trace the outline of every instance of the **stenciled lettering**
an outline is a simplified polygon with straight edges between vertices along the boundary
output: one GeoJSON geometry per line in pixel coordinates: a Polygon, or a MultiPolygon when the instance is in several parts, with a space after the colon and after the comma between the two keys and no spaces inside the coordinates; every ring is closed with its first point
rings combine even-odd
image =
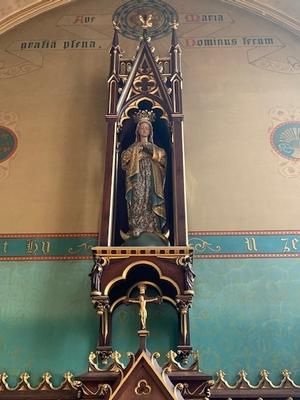
{"type": "Polygon", "coordinates": [[[7,254],[8,252],[8,243],[9,242],[5,241],[1,243],[0,250],[2,254],[7,254]]]}
{"type": "Polygon", "coordinates": [[[238,40],[235,38],[204,38],[200,39],[190,38],[186,38],[185,41],[185,47],[189,48],[194,47],[233,47],[238,45],[238,40]]]}
{"type": "Polygon", "coordinates": [[[26,254],[29,255],[35,255],[38,250],[38,243],[36,241],[32,240],[27,240],[26,245],[26,254]]]}
{"type": "Polygon", "coordinates": [[[41,241],[40,243],[34,240],[30,239],[26,241],[26,254],[29,255],[37,255],[38,252],[40,252],[45,255],[49,254],[51,249],[51,245],[50,241],[41,241]]]}
{"type": "Polygon", "coordinates": [[[247,46],[258,46],[273,45],[274,43],[274,42],[273,38],[269,37],[243,37],[242,40],[243,40],[243,44],[247,46]]]}
{"type": "Polygon", "coordinates": [[[245,242],[247,250],[252,252],[253,251],[258,251],[257,248],[256,242],[255,238],[251,237],[253,238],[245,238],[245,242]]]}
{"type": "Polygon", "coordinates": [[[289,239],[291,238],[281,238],[281,240],[284,244],[282,251],[285,252],[290,252],[294,250],[295,252],[297,249],[297,245],[299,241],[297,238],[289,239]]]}
{"type": "Polygon", "coordinates": [[[79,15],[77,16],[76,16],[73,22],[73,24],[92,24],[94,21],[96,17],[94,16],[83,15],[79,15]]]}
{"type": "Polygon", "coordinates": [[[92,40],[87,41],[71,40],[66,40],[68,41],[64,41],[63,48],[66,49],[91,48],[95,48],[96,46],[96,42],[92,40]]]}
{"type": "Polygon", "coordinates": [[[189,48],[202,48],[225,47],[223,48],[230,47],[249,47],[256,46],[254,47],[274,46],[279,45],[277,40],[277,45],[275,41],[272,37],[236,37],[230,38],[222,37],[224,38],[208,37],[203,37],[197,38],[193,37],[191,38],[184,38],[183,41],[184,47],[189,48]]]}
{"type": "MultiPolygon", "coordinates": [[[[50,50],[51,49],[62,50],[71,49],[69,50],[76,49],[96,49],[97,44],[95,40],[78,40],[72,39],[74,40],[58,40],[50,41],[52,40],[29,41],[22,41],[19,45],[19,50],[39,50],[46,49],[50,50]]],[[[98,44],[98,48],[102,48],[102,45],[98,44]]]]}
{"type": "Polygon", "coordinates": [[[43,40],[41,41],[28,41],[22,42],[20,48],[22,49],[20,50],[31,49],[49,49],[47,48],[55,49],[57,44],[56,41],[43,40]]]}
{"type": "Polygon", "coordinates": [[[41,246],[41,250],[43,254],[48,254],[50,253],[51,245],[49,241],[42,241],[41,246]]]}
{"type": "Polygon", "coordinates": [[[184,18],[184,22],[190,23],[209,22],[224,22],[224,15],[218,14],[185,14],[184,18]]]}

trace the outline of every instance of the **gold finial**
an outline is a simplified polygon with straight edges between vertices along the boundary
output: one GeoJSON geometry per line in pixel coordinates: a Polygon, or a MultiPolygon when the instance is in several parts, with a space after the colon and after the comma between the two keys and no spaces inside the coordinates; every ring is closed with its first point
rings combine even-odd
{"type": "Polygon", "coordinates": [[[74,377],[74,376],[70,371],[66,371],[68,372],[65,372],[63,376],[64,376],[65,380],[70,383],[71,383],[74,377]]]}
{"type": "Polygon", "coordinates": [[[286,369],[285,368],[282,372],[283,377],[286,378],[290,378],[290,372],[286,369]]]}
{"type": "Polygon", "coordinates": [[[170,26],[174,29],[178,29],[179,25],[178,21],[177,21],[174,19],[171,23],[170,21],[170,26]]]}
{"type": "Polygon", "coordinates": [[[111,357],[115,363],[117,363],[121,364],[120,358],[121,360],[121,355],[118,351],[114,351],[111,355],[111,357]]]}
{"type": "Polygon", "coordinates": [[[143,25],[141,25],[143,29],[147,29],[152,27],[153,24],[152,19],[152,14],[147,15],[149,16],[146,15],[142,16],[144,15],[139,15],[139,19],[142,24],[143,25]]]}
{"type": "Polygon", "coordinates": [[[224,380],[225,379],[225,375],[226,375],[224,371],[220,370],[217,372],[217,376],[218,376],[220,380],[224,380]]]}
{"type": "Polygon", "coordinates": [[[120,31],[119,22],[120,21],[114,20],[112,22],[114,29],[117,29],[115,30],[120,31]]]}
{"type": "Polygon", "coordinates": [[[246,371],[242,369],[239,373],[240,378],[245,379],[246,379],[247,375],[248,375],[246,371]]]}
{"type": "Polygon", "coordinates": [[[264,369],[260,371],[260,373],[261,377],[267,379],[269,375],[269,372],[266,370],[264,369]]]}

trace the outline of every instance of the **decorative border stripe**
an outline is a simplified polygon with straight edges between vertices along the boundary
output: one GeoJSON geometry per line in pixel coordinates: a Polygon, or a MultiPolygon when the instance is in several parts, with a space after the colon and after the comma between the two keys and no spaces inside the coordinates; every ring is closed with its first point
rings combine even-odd
{"type": "Polygon", "coordinates": [[[300,230],[249,230],[245,231],[241,230],[236,230],[234,231],[191,231],[189,232],[189,236],[201,236],[205,235],[212,236],[226,236],[245,235],[296,235],[300,235],[300,230]]]}
{"type": "Polygon", "coordinates": [[[60,237],[64,238],[69,237],[75,237],[79,238],[84,237],[97,237],[98,235],[99,234],[92,232],[94,233],[32,233],[12,234],[0,234],[0,239],[5,238],[27,238],[25,239],[32,238],[53,238],[60,237]]]}
{"type": "Polygon", "coordinates": [[[92,259],[92,253],[91,249],[97,244],[97,233],[69,233],[37,234],[0,234],[0,261],[39,261],[62,260],[75,260],[92,259]]]}
{"type": "Polygon", "coordinates": [[[200,232],[190,232],[189,241],[189,245],[194,248],[194,253],[196,258],[253,258],[274,257],[278,258],[283,257],[300,257],[300,231],[240,231],[200,232]]]}
{"type": "MultiPolygon", "coordinates": [[[[195,258],[213,259],[227,258],[225,259],[246,258],[300,258],[300,231],[290,230],[284,230],[280,231],[276,230],[259,230],[254,231],[195,231],[189,232],[189,244],[194,250],[195,258]]],[[[92,258],[91,248],[97,245],[97,233],[23,233],[21,234],[0,234],[0,261],[31,261],[70,260],[87,260],[92,258]]]]}

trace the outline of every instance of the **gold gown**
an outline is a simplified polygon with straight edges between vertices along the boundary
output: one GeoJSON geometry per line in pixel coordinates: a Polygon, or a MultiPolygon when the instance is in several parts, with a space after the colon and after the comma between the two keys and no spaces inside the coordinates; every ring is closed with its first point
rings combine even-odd
{"type": "Polygon", "coordinates": [[[139,236],[143,232],[149,232],[161,234],[166,223],[166,217],[164,193],[164,188],[166,172],[166,153],[163,149],[150,142],[143,144],[140,142],[134,142],[128,149],[124,150],[121,156],[122,167],[126,172],[126,196],[128,212],[129,234],[135,237],[139,236]]]}

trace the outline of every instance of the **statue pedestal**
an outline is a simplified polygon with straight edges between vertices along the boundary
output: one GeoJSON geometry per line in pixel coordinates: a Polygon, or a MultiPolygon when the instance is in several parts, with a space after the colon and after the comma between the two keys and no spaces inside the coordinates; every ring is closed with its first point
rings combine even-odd
{"type": "MultiPolygon", "coordinates": [[[[190,343],[189,312],[193,297],[192,282],[190,271],[193,254],[193,250],[187,246],[127,247],[106,247],[98,246],[93,248],[95,262],[102,266],[99,293],[94,294],[92,289],[91,299],[100,318],[100,335],[97,350],[103,359],[107,358],[111,352],[112,316],[114,311],[128,296],[128,292],[134,287],[143,284],[157,288],[161,300],[176,306],[178,317],[178,351],[183,360],[188,357],[192,350],[190,343]]],[[[146,330],[139,330],[140,337],[147,337],[146,330]]]]}

